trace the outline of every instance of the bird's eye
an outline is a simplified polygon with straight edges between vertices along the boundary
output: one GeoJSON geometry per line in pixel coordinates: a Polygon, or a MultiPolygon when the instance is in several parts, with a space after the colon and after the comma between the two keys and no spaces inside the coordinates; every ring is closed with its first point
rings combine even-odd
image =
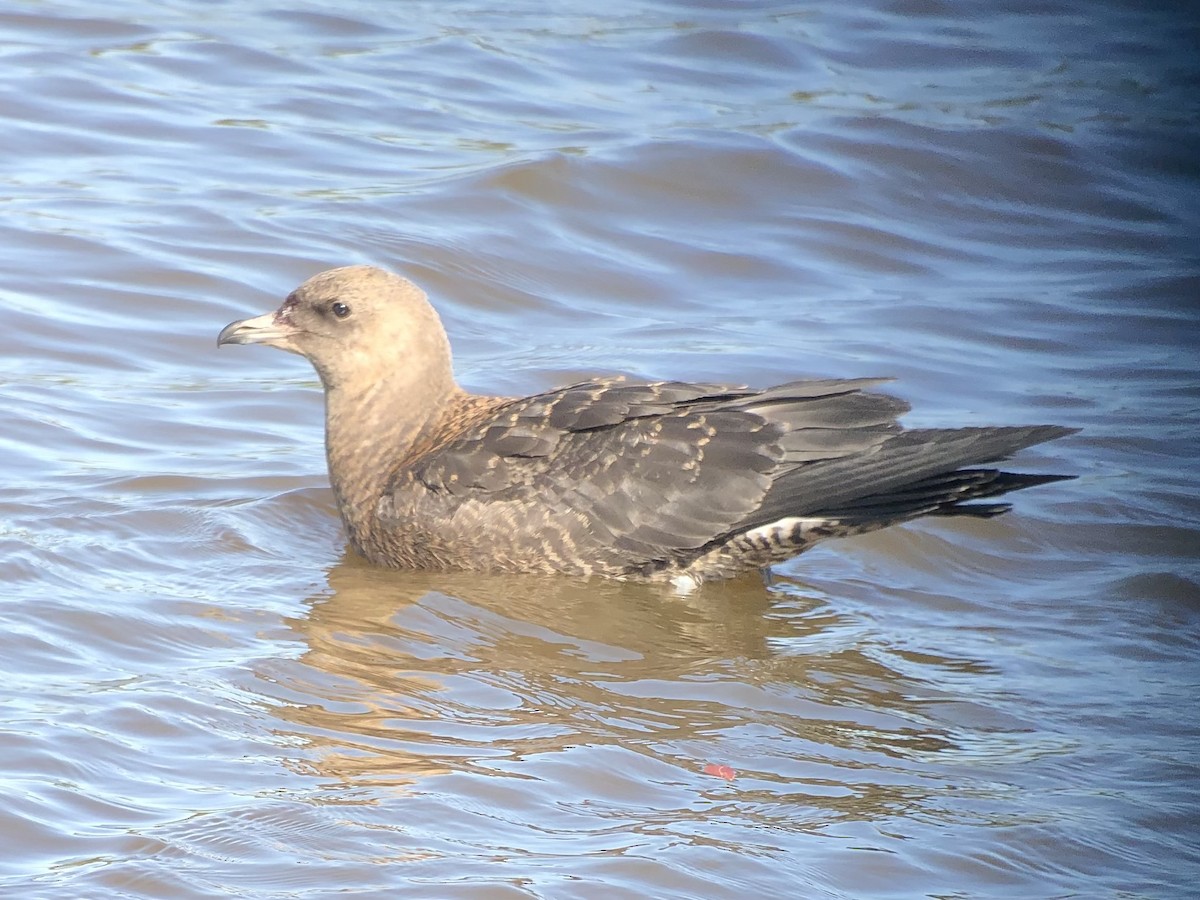
{"type": "Polygon", "coordinates": [[[351,310],[348,304],[340,301],[335,301],[330,305],[330,309],[336,317],[344,319],[350,315],[351,310]]]}

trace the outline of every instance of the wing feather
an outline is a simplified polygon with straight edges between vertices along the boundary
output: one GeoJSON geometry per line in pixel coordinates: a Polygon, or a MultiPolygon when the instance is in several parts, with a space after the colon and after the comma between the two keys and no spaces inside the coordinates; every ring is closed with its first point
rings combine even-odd
{"type": "Polygon", "coordinates": [[[1002,458],[1023,447],[1065,433],[1050,427],[904,431],[896,420],[909,406],[899,399],[867,390],[887,379],[795,381],[758,392],[738,385],[640,382],[613,378],[580,383],[503,405],[429,454],[393,482],[393,510],[415,509],[420,493],[441,498],[446,515],[461,523],[461,510],[469,509],[472,522],[508,547],[543,545],[615,566],[686,560],[740,532],[790,516],[857,511],[864,516],[938,507],[937,496],[989,496],[976,475],[953,470],[1002,458]]]}

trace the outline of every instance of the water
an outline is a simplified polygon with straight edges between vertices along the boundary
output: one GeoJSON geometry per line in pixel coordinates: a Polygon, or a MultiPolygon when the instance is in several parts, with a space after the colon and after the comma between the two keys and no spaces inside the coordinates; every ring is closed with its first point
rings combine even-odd
{"type": "Polygon", "coordinates": [[[1196,692],[1200,681],[1200,505],[1196,462],[1200,273],[1200,31],[1185,6],[1106,3],[641,4],[295,3],[14,3],[1,12],[0,384],[6,476],[0,484],[0,848],[0,894],[17,897],[933,897],[1174,897],[1191,895],[1200,874],[1196,692]],[[1023,468],[1081,475],[1016,497],[1018,512],[997,520],[922,523],[824,547],[782,568],[769,588],[751,579],[680,598],[649,587],[376,572],[346,553],[324,473],[318,386],[302,360],[258,348],[215,348],[224,323],[270,309],[303,278],[328,265],[364,262],[399,268],[428,288],[451,330],[461,381],[477,390],[524,393],[600,372],[767,383],[803,375],[894,375],[918,425],[1059,422],[1083,433],[1022,455],[1023,468]]]}

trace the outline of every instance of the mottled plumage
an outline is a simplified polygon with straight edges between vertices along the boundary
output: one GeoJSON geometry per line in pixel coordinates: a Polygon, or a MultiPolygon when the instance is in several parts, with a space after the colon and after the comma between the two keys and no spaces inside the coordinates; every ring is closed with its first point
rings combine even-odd
{"type": "Polygon", "coordinates": [[[404,568],[559,573],[692,583],[734,575],[787,560],[823,538],[862,533],[926,514],[991,516],[1008,509],[1004,504],[974,502],[1063,476],[1013,474],[986,467],[1026,447],[1071,433],[1057,426],[905,430],[896,422],[908,405],[871,389],[884,379],[796,381],[759,391],[735,385],[596,379],[521,399],[470,395],[454,383],[448,343],[436,313],[413,283],[378,269],[360,266],[331,270],[306,281],[275,313],[234,323],[222,331],[218,343],[265,343],[302,354],[312,361],[326,389],[326,442],[331,481],[352,544],[374,563],[404,568]]]}

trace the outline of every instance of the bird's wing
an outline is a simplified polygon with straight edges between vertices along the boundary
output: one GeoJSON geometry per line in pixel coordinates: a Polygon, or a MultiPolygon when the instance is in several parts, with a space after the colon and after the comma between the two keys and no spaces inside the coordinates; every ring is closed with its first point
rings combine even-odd
{"type": "Polygon", "coordinates": [[[1005,459],[1024,448],[1073,433],[1075,429],[1042,425],[904,431],[849,457],[830,457],[781,472],[763,501],[739,526],[748,528],[774,521],[783,516],[842,517],[885,517],[884,510],[893,506],[892,515],[904,508],[914,515],[969,499],[991,496],[1047,480],[1055,480],[1060,476],[1018,476],[993,470],[964,469],[1005,459]]]}
{"type": "Polygon", "coordinates": [[[907,408],[900,400],[862,391],[880,379],[799,381],[762,391],[722,384],[649,383],[610,379],[582,383],[508,403],[446,445],[424,456],[394,487],[485,504],[527,504],[562,508],[587,521],[592,539],[632,558],[655,559],[687,553],[721,538],[753,518],[780,475],[822,460],[842,459],[868,451],[900,430],[894,419],[907,408]]]}

